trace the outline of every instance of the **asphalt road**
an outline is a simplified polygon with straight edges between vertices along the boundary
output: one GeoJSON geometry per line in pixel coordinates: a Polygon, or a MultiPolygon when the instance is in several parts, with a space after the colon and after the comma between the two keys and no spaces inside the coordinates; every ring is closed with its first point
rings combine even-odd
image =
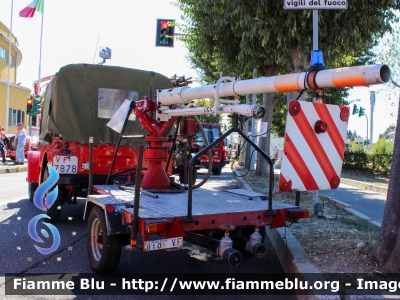
{"type": "MultiPolygon", "coordinates": [[[[334,190],[324,190],[318,191],[318,193],[335,199],[345,203],[352,206],[355,210],[367,216],[373,220],[382,223],[384,211],[386,203],[386,194],[377,193],[372,191],[362,189],[352,186],[340,183],[339,187],[334,190]]],[[[280,169],[275,169],[275,174],[280,174],[280,169]]]]}
{"type": "MultiPolygon", "coordinates": [[[[27,198],[26,172],[16,173],[0,174],[0,186],[1,190],[0,207],[0,277],[0,295],[5,295],[4,280],[4,273],[93,273],[88,262],[86,240],[86,221],[82,220],[85,199],[80,199],[76,205],[64,205],[60,222],[55,225],[61,237],[61,243],[56,251],[47,255],[43,255],[36,250],[34,244],[46,248],[51,246],[52,238],[46,239],[41,235],[45,243],[41,244],[32,240],[28,233],[28,224],[31,219],[42,212],[37,208],[27,198]]],[[[132,252],[123,251],[117,273],[184,273],[232,273],[283,273],[282,269],[270,242],[266,241],[268,252],[264,259],[258,259],[250,255],[243,255],[243,262],[237,267],[231,267],[224,261],[219,260],[214,253],[208,250],[185,242],[183,249],[174,251],[132,252]]],[[[236,182],[233,178],[229,168],[225,168],[220,176],[212,176],[206,188],[236,188],[236,182]]],[[[29,299],[94,299],[90,296],[30,296],[29,299]]],[[[212,299],[242,299],[247,297],[239,296],[191,296],[191,298],[212,299]]],[[[257,299],[277,299],[273,296],[249,296],[246,298],[257,299]]],[[[97,296],[103,298],[124,299],[124,296],[97,296]]],[[[19,299],[19,296],[1,296],[2,299],[19,299]]],[[[48,228],[39,222],[37,232],[48,228]]],[[[168,296],[168,299],[178,299],[188,296],[168,296]]],[[[134,298],[153,298],[155,296],[137,296],[134,298]]],[[[199,178],[205,175],[200,174],[199,178]]]]}
{"type": "Polygon", "coordinates": [[[373,220],[382,223],[384,210],[386,203],[386,194],[382,194],[374,192],[367,190],[360,189],[352,186],[341,183],[339,187],[335,190],[330,190],[318,191],[322,194],[341,201],[352,206],[355,210],[369,217],[373,220]]]}

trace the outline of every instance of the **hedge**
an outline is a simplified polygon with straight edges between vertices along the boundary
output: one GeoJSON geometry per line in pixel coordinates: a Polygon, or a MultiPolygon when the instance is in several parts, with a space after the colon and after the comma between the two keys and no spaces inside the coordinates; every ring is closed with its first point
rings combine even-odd
{"type": "Polygon", "coordinates": [[[343,169],[356,170],[368,171],[389,174],[391,168],[392,154],[369,153],[361,152],[345,151],[344,156],[343,165],[343,169]]]}

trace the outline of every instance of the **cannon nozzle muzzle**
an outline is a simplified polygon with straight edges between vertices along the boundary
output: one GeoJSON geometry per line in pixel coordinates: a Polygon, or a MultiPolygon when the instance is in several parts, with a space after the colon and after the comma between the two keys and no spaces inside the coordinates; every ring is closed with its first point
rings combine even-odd
{"type": "Polygon", "coordinates": [[[253,118],[263,118],[265,116],[265,112],[266,112],[264,107],[258,105],[254,105],[253,112],[253,118]]]}

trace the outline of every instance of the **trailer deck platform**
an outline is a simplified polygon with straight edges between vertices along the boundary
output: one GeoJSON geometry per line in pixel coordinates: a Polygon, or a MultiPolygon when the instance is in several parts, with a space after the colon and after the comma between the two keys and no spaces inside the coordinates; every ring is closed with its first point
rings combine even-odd
{"type": "MultiPolygon", "coordinates": [[[[277,211],[283,212],[282,218],[287,218],[287,209],[298,209],[298,206],[273,201],[273,211],[275,212],[273,216],[266,214],[268,207],[267,197],[265,195],[240,189],[232,189],[224,191],[215,191],[200,188],[193,190],[193,202],[192,215],[195,222],[185,224],[186,230],[198,230],[209,229],[211,224],[217,228],[222,224],[229,224],[237,226],[252,225],[252,221],[259,222],[271,223],[277,211]]],[[[187,206],[188,202],[187,190],[181,193],[157,193],[152,196],[141,192],[139,208],[139,219],[158,219],[162,218],[171,220],[178,218],[183,224],[188,212],[187,206]]],[[[101,195],[89,195],[87,200],[105,208],[108,204],[119,206],[125,216],[125,221],[130,220],[127,216],[133,216],[133,210],[134,192],[120,190],[118,186],[106,185],[96,185],[93,190],[101,195]]]]}

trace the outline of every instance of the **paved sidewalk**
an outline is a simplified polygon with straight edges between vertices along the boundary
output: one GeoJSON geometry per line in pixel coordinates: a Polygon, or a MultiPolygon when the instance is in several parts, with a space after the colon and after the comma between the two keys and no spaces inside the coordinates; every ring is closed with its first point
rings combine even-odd
{"type": "Polygon", "coordinates": [[[14,162],[8,159],[7,162],[9,164],[5,165],[0,164],[0,174],[10,173],[23,172],[27,171],[27,163],[26,159],[24,165],[13,165],[14,162]]]}

